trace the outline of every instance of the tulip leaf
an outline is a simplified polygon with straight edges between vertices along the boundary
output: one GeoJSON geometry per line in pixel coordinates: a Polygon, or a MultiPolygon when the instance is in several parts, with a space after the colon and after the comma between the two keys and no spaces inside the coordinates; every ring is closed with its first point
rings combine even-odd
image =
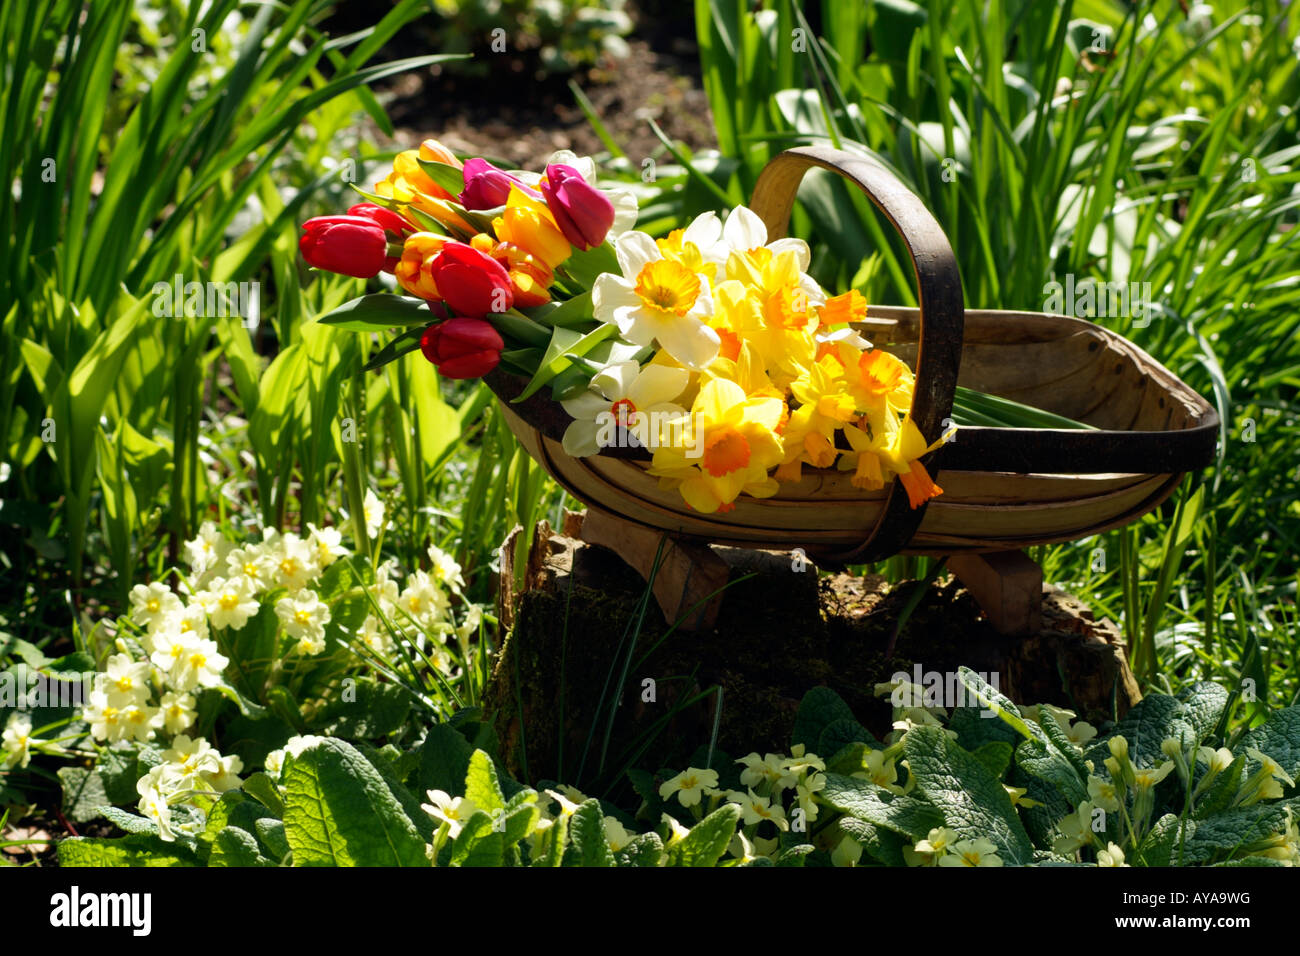
{"type": "Polygon", "coordinates": [[[572,329],[557,327],[552,331],[551,340],[539,368],[523,391],[512,401],[516,403],[527,399],[572,364],[574,360],[585,356],[590,350],[616,332],[616,327],[609,325],[600,325],[594,330],[584,335],[572,329]]]}
{"type": "Polygon", "coordinates": [[[534,311],[534,318],[538,321],[554,327],[579,328],[593,321],[591,292],[588,291],[560,303],[554,303],[549,307],[543,306],[534,311]]]}
{"type": "Polygon", "coordinates": [[[438,186],[454,196],[458,195],[465,187],[464,179],[462,170],[452,165],[434,161],[419,159],[418,163],[423,170],[438,186]]]}
{"type": "Polygon", "coordinates": [[[613,246],[607,241],[584,252],[575,247],[570,257],[559,267],[563,274],[572,280],[574,285],[581,288],[590,289],[594,287],[596,279],[604,273],[622,274],[613,246]]]}
{"type": "Polygon", "coordinates": [[[319,323],[351,331],[364,332],[397,327],[418,326],[423,327],[432,323],[435,318],[424,301],[420,299],[378,292],[351,300],[317,319],[319,323]]]}
{"type": "Polygon", "coordinates": [[[423,327],[415,327],[408,330],[389,342],[364,365],[362,371],[373,371],[420,347],[420,342],[425,330],[423,327]]]}

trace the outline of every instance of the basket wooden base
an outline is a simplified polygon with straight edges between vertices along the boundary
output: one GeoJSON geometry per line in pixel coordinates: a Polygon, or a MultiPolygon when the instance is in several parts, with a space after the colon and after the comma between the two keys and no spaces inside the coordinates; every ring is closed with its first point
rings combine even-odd
{"type": "MultiPolygon", "coordinates": [[[[612,550],[648,582],[653,579],[652,592],[665,620],[685,630],[708,631],[715,624],[731,566],[707,545],[676,537],[622,520],[600,509],[589,508],[576,529],[580,540],[612,550]]],[[[1042,569],[1022,551],[987,554],[961,554],[950,557],[948,567],[978,602],[991,626],[1002,635],[1024,637],[1040,630],[1043,583],[1042,569]]],[[[803,567],[815,574],[817,569],[799,552],[790,553],[792,569],[803,567]]]]}

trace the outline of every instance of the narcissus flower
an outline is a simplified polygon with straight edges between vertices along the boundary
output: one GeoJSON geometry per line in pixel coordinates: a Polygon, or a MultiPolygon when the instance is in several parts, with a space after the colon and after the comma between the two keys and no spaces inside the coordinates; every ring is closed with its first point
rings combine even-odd
{"type": "Polygon", "coordinates": [[[495,369],[505,342],[491,324],[480,318],[453,318],[427,328],[421,338],[421,349],[425,357],[436,366],[440,374],[448,378],[464,379],[480,377],[495,369]]]}
{"type": "Polygon", "coordinates": [[[926,445],[925,440],[916,424],[908,417],[902,422],[894,442],[885,454],[890,466],[899,477],[908,496],[910,506],[914,509],[942,493],[942,489],[934,482],[918,459],[937,447],[941,441],[926,445]]]}
{"type": "Polygon", "coordinates": [[[615,221],[615,206],[605,194],[587,182],[578,170],[566,164],[550,164],[539,186],[555,221],[567,240],[581,250],[588,250],[602,243],[615,221]]]}
{"type": "Polygon", "coordinates": [[[560,403],[574,420],[567,428],[563,437],[564,451],[575,457],[585,457],[599,453],[600,449],[614,444],[619,438],[619,430],[633,437],[639,445],[653,450],[659,446],[662,428],[684,425],[685,409],[673,403],[689,385],[690,374],[687,370],[659,364],[650,364],[642,368],[634,361],[612,364],[593,376],[589,392],[560,403]]]}
{"type": "Polygon", "coordinates": [[[831,297],[817,310],[820,327],[832,327],[847,323],[863,321],[867,313],[867,304],[865,298],[855,289],[845,293],[831,297]]]}
{"type": "Polygon", "coordinates": [[[372,278],[383,269],[388,259],[387,240],[384,227],[370,217],[361,215],[336,215],[310,218],[302,226],[303,234],[300,240],[300,251],[305,261],[313,267],[340,274],[361,278],[372,278]]]}
{"type": "Polygon", "coordinates": [[[457,316],[478,319],[489,313],[504,313],[514,306],[513,288],[507,270],[494,259],[470,245],[453,241],[443,243],[440,253],[427,265],[429,276],[440,293],[441,297],[457,316]]]}
{"type": "Polygon", "coordinates": [[[732,504],[742,491],[755,497],[769,497],[777,492],[777,482],[767,473],[781,461],[782,449],[775,430],[781,421],[785,408],[780,398],[747,396],[739,384],[714,378],[702,386],[693,405],[681,446],[662,446],[656,451],[648,474],[661,478],[661,486],[678,488],[689,505],[700,513],[709,514],[732,504]]]}
{"type": "Polygon", "coordinates": [[[665,258],[653,239],[643,232],[629,232],[618,240],[615,248],[622,276],[606,272],[596,280],[593,290],[594,317],[600,322],[614,322],[628,342],[646,347],[656,341],[674,360],[692,370],[703,370],[718,354],[721,338],[705,321],[712,313],[712,300],[707,280],[676,261],[665,258]]]}

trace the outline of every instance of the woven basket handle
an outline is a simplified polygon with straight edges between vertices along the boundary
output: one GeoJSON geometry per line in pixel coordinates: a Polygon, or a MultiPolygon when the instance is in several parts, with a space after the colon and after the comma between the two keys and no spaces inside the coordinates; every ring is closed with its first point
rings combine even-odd
{"type": "MultiPolygon", "coordinates": [[[[929,444],[941,436],[944,420],[950,417],[961,357],[964,325],[964,303],[957,263],[945,233],[921,200],[880,164],[872,160],[828,147],[808,146],[787,150],[774,158],[763,169],[756,183],[750,207],[768,228],[769,241],[785,235],[799,183],[807,170],[815,166],[837,173],[856,185],[898,230],[907,247],[915,269],[920,314],[914,392],[909,414],[929,444]]],[[[902,485],[897,481],[876,526],[861,546],[834,558],[847,562],[879,560],[901,550],[919,527],[925,508],[911,509],[902,485]]],[[[925,461],[932,470],[937,452],[925,461]]]]}

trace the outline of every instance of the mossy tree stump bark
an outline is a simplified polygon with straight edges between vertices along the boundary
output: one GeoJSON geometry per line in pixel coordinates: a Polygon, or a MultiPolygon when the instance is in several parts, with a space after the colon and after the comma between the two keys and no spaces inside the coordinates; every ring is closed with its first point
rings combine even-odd
{"type": "Polygon", "coordinates": [[[877,738],[889,733],[892,716],[888,699],[876,697],[873,688],[899,672],[954,673],[961,664],[997,678],[999,688],[1016,702],[1057,704],[1096,724],[1123,715],[1140,696],[1114,625],[1096,621],[1082,604],[1054,588],[1043,588],[1042,625],[1032,634],[1012,637],[998,633],[959,580],[943,577],[926,591],[899,631],[898,622],[915,583],[890,586],[882,579],[825,573],[784,553],[713,547],[730,574],[712,625],[695,631],[669,627],[640,574],[610,549],[579,541],[581,516],[570,514],[560,534],[540,524],[525,566],[515,573],[517,530],[503,546],[498,612],[509,633],[497,661],[487,698],[511,771],[534,781],[554,780],[595,789],[617,785],[627,767],[682,767],[708,745],[716,726],[716,746],[732,756],[787,749],[799,700],[814,685],[833,688],[877,738]]]}

